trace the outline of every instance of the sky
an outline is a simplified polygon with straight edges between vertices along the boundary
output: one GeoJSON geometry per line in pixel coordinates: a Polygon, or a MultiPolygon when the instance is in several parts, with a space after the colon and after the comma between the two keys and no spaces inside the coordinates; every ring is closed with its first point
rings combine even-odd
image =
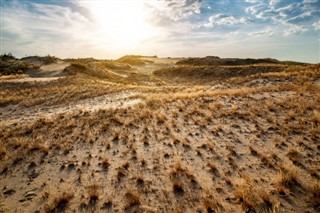
{"type": "Polygon", "coordinates": [[[281,60],[291,60],[315,63],[320,63],[320,0],[1,0],[0,16],[1,26],[0,43],[1,53],[11,53],[17,57],[36,55],[42,56],[50,54],[62,58],[79,58],[92,57],[102,59],[115,59],[127,54],[154,55],[161,57],[201,57],[211,55],[222,57],[257,58],[275,58],[281,60]]]}

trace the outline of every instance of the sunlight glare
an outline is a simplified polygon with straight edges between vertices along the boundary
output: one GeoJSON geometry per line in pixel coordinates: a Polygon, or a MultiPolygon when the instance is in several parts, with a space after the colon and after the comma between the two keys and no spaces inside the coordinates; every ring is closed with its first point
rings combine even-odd
{"type": "Polygon", "coordinates": [[[152,33],[152,31],[148,25],[146,19],[146,14],[143,7],[144,7],[143,0],[108,0],[104,1],[91,1],[91,11],[96,21],[99,26],[99,30],[109,38],[115,44],[121,46],[125,46],[129,48],[138,44],[144,39],[148,38],[152,33]]]}

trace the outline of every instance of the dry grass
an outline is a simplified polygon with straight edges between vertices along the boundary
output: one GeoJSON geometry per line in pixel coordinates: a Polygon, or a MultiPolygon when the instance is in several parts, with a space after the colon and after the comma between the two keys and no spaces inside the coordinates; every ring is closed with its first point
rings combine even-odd
{"type": "Polygon", "coordinates": [[[185,192],[184,187],[183,189],[183,185],[181,181],[175,180],[172,185],[172,189],[173,193],[177,196],[183,196],[185,192]]]}
{"type": "Polygon", "coordinates": [[[140,197],[138,193],[132,190],[128,191],[127,191],[125,195],[127,200],[125,204],[125,210],[128,210],[135,207],[139,206],[141,204],[140,197]]]}
{"type": "Polygon", "coordinates": [[[193,183],[197,183],[197,181],[193,172],[189,169],[181,164],[180,160],[176,159],[174,168],[172,170],[170,173],[170,177],[171,176],[173,180],[178,180],[184,177],[185,177],[191,181],[193,183]]]}
{"type": "Polygon", "coordinates": [[[315,126],[319,126],[320,124],[320,113],[318,111],[314,111],[313,114],[312,122],[313,121],[315,125],[315,126]]]}
{"type": "Polygon", "coordinates": [[[206,211],[209,213],[218,212],[216,213],[220,212],[223,212],[223,208],[221,204],[213,197],[211,196],[209,196],[204,198],[204,203],[203,201],[205,210],[206,211]]]}
{"type": "Polygon", "coordinates": [[[92,185],[91,185],[87,187],[87,192],[89,200],[90,205],[91,204],[95,204],[98,201],[100,196],[99,189],[100,186],[96,184],[92,185]]]}
{"type": "Polygon", "coordinates": [[[274,204],[270,195],[257,185],[253,183],[251,179],[249,177],[245,177],[245,179],[240,180],[240,181],[236,186],[234,192],[235,197],[238,199],[241,204],[242,208],[245,212],[268,212],[272,209],[274,204]]]}
{"type": "Polygon", "coordinates": [[[277,191],[281,194],[286,194],[290,193],[290,189],[291,191],[295,185],[296,186],[298,183],[298,171],[292,164],[290,167],[288,166],[285,167],[280,170],[275,178],[275,184],[277,191]]]}
{"type": "Polygon", "coordinates": [[[108,170],[108,169],[110,165],[109,160],[108,159],[104,159],[101,163],[101,165],[104,170],[108,170]]]}
{"type": "Polygon", "coordinates": [[[271,161],[270,162],[270,157],[266,156],[261,156],[261,158],[260,158],[262,163],[266,166],[271,167],[269,168],[273,168],[274,167],[271,161]]]}
{"type": "MultiPolygon", "coordinates": [[[[316,142],[320,134],[318,114],[320,104],[320,93],[312,83],[319,75],[313,70],[291,70],[285,72],[267,73],[259,75],[245,76],[244,80],[264,80],[268,83],[244,84],[239,81],[237,85],[228,84],[223,81],[217,88],[205,85],[194,86],[192,82],[177,83],[173,86],[139,86],[139,83],[130,85],[123,83],[76,76],[54,82],[34,84],[29,83],[19,86],[10,83],[0,84],[0,102],[2,113],[8,113],[8,118],[1,114],[1,118],[10,119],[9,115],[27,116],[31,108],[47,110],[66,104],[72,105],[79,101],[107,94],[111,95],[107,103],[114,101],[112,94],[119,95],[120,90],[126,93],[132,91],[138,92],[129,99],[140,99],[141,103],[117,109],[79,110],[64,112],[58,115],[52,115],[0,126],[0,180],[8,189],[15,188],[16,196],[23,197],[24,192],[36,188],[37,192],[48,189],[48,185],[58,185],[65,182],[72,186],[73,195],[50,196],[56,192],[52,191],[46,199],[46,208],[40,203],[39,208],[52,212],[79,208],[79,203],[84,203],[86,212],[101,211],[99,207],[111,211],[133,211],[173,212],[177,210],[184,212],[238,212],[241,204],[244,212],[284,212],[293,210],[297,212],[318,210],[319,206],[318,185],[305,187],[319,177],[318,163],[319,146],[316,142]],[[289,161],[295,164],[280,168],[289,161]],[[303,172],[296,172],[295,165],[299,166],[303,172]],[[272,78],[280,78],[275,84],[272,78]],[[240,182],[234,181],[239,178],[245,178],[240,182]],[[86,187],[87,182],[95,184],[86,187]],[[17,189],[15,184],[22,189],[17,189]]],[[[22,203],[7,195],[3,199],[11,209],[23,207],[27,212],[34,212],[40,209],[32,209],[35,204],[34,200],[22,203]]],[[[121,100],[123,107],[127,100],[121,100]]],[[[236,68],[241,70],[249,67],[236,68]]]]}
{"type": "Polygon", "coordinates": [[[255,156],[259,156],[259,155],[258,151],[251,146],[249,146],[250,153],[255,156]]]}
{"type": "Polygon", "coordinates": [[[46,205],[45,204],[44,211],[47,213],[62,212],[66,211],[71,200],[74,196],[75,195],[71,192],[65,192],[60,195],[54,198],[51,203],[50,203],[46,205]]]}
{"type": "Polygon", "coordinates": [[[210,163],[207,164],[207,165],[209,168],[209,172],[215,175],[219,175],[219,172],[217,168],[214,164],[210,163]]]}
{"type": "Polygon", "coordinates": [[[318,180],[316,181],[314,182],[316,183],[313,183],[310,189],[310,203],[316,211],[320,211],[320,181],[318,180]]]}

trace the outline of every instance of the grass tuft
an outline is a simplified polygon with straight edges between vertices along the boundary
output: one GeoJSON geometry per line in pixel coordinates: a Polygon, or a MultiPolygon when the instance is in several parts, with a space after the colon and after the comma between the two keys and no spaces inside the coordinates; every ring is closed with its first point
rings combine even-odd
{"type": "Polygon", "coordinates": [[[47,213],[63,212],[66,211],[71,200],[74,196],[75,195],[71,192],[65,192],[59,196],[55,197],[51,203],[46,205],[44,208],[44,211],[47,213]]]}

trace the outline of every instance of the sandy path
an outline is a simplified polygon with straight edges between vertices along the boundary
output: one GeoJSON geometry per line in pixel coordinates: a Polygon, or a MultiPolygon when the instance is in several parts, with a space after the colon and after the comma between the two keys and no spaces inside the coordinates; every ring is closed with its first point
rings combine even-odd
{"type": "Polygon", "coordinates": [[[53,106],[35,106],[27,108],[22,108],[18,105],[12,106],[8,106],[0,109],[0,125],[10,125],[15,123],[26,122],[31,122],[43,117],[49,118],[51,117],[58,116],[61,114],[69,113],[80,110],[87,111],[95,111],[104,109],[121,108],[126,108],[142,102],[142,99],[131,98],[139,93],[135,92],[129,92],[125,91],[115,94],[110,94],[89,99],[82,100],[75,103],[71,103],[53,106]]]}

